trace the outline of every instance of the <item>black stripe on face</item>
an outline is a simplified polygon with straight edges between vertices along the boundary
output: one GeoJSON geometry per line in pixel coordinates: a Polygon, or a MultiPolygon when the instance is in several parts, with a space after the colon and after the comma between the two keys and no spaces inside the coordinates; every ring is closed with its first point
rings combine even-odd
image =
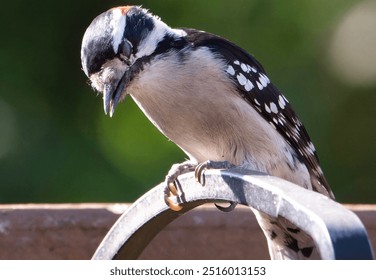
{"type": "Polygon", "coordinates": [[[137,53],[139,44],[155,27],[154,22],[152,16],[149,15],[143,10],[138,7],[132,7],[127,13],[127,17],[125,30],[124,35],[125,38],[132,43],[133,47],[133,53],[137,53]]]}

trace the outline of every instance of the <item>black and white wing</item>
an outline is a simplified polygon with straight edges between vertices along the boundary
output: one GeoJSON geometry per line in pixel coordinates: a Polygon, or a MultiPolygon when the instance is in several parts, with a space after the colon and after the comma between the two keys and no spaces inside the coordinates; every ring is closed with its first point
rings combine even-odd
{"type": "Polygon", "coordinates": [[[188,40],[196,47],[204,46],[209,48],[227,62],[226,72],[236,85],[239,93],[252,107],[256,109],[265,120],[279,132],[295,151],[298,156],[305,164],[311,175],[312,181],[312,187],[317,191],[333,198],[335,198],[327,182],[321,169],[315,148],[305,128],[293,110],[289,102],[284,96],[271,82],[261,64],[251,55],[239,47],[227,40],[215,35],[192,29],[184,29],[187,33],[188,40]]]}

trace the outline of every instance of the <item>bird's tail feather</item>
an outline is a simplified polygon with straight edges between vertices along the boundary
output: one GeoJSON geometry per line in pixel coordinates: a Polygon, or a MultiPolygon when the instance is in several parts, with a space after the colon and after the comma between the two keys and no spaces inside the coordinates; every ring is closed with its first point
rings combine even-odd
{"type": "Polygon", "coordinates": [[[267,241],[271,259],[281,259],[308,260],[321,259],[313,240],[310,236],[290,222],[282,217],[276,218],[271,217],[254,209],[252,209],[255,214],[259,224],[265,234],[267,241]]]}

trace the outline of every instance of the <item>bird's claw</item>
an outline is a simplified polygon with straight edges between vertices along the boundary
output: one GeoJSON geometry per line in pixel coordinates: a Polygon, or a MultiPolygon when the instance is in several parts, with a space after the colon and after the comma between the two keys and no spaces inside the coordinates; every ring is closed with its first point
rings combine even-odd
{"type": "Polygon", "coordinates": [[[170,178],[166,178],[166,182],[167,186],[165,190],[165,194],[164,198],[166,203],[170,209],[174,211],[178,211],[182,210],[183,207],[177,202],[173,201],[172,196],[178,197],[178,189],[175,182],[177,180],[175,179],[171,179],[171,176],[170,178]]]}
{"type": "Polygon", "coordinates": [[[176,211],[181,211],[183,209],[182,205],[176,202],[174,202],[171,198],[171,192],[170,192],[166,194],[165,194],[164,198],[166,203],[171,210],[176,211]]]}
{"type": "Polygon", "coordinates": [[[177,198],[179,194],[178,191],[178,189],[175,182],[177,180],[175,179],[166,178],[166,183],[167,185],[165,190],[165,194],[164,198],[166,203],[170,209],[174,211],[178,211],[182,210],[183,207],[179,203],[174,201],[172,198],[173,196],[177,198]]]}
{"type": "Polygon", "coordinates": [[[178,194],[178,190],[175,184],[175,182],[169,182],[168,184],[168,188],[171,194],[175,196],[179,195],[178,194]]]}
{"type": "Polygon", "coordinates": [[[183,209],[182,205],[172,200],[172,196],[178,197],[179,193],[177,185],[177,179],[179,175],[192,171],[195,169],[196,165],[192,163],[188,162],[183,162],[185,163],[178,164],[174,164],[171,168],[166,177],[165,181],[166,185],[165,196],[164,196],[166,204],[168,205],[170,209],[174,211],[179,211],[183,209]]]}
{"type": "Polygon", "coordinates": [[[215,203],[214,204],[218,210],[222,211],[223,212],[227,212],[225,213],[233,211],[236,207],[238,203],[236,202],[230,202],[230,205],[226,207],[224,207],[215,203]]]}
{"type": "Polygon", "coordinates": [[[203,187],[205,184],[205,178],[204,174],[207,169],[229,169],[234,167],[236,166],[227,161],[214,161],[208,160],[197,165],[195,169],[195,177],[196,181],[200,183],[203,187]]]}

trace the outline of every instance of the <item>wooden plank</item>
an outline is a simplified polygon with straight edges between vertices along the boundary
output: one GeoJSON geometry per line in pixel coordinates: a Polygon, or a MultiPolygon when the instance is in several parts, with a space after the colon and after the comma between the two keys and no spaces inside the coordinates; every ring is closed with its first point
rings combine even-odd
{"type": "MultiPolygon", "coordinates": [[[[95,250],[104,236],[123,211],[127,208],[128,204],[45,204],[23,205],[0,205],[0,259],[90,259],[95,250]]],[[[197,208],[184,215],[166,227],[150,244],[141,255],[140,259],[268,259],[266,242],[251,211],[245,207],[239,207],[231,213],[224,213],[219,211],[212,205],[208,204],[197,208]]],[[[376,205],[345,205],[357,214],[367,229],[374,251],[376,251],[376,205]]]]}

